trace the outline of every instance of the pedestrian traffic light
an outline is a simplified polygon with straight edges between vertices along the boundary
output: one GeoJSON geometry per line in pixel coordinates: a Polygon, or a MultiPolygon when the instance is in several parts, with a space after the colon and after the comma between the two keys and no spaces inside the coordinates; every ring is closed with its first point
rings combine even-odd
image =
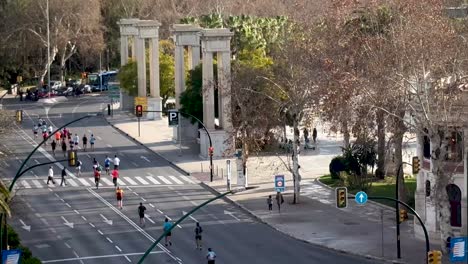
{"type": "Polygon", "coordinates": [[[214,150],[214,149],[211,145],[208,149],[208,154],[209,156],[213,156],[214,150]]]}
{"type": "Polygon", "coordinates": [[[68,153],[68,165],[71,166],[76,166],[77,162],[77,151],[75,150],[69,150],[68,153]]]}
{"type": "Polygon", "coordinates": [[[419,156],[418,158],[417,156],[412,158],[412,173],[414,174],[418,174],[420,170],[420,163],[419,156]]]}
{"type": "Polygon", "coordinates": [[[339,208],[346,208],[347,206],[347,188],[345,187],[340,187],[336,188],[336,207],[339,208]]]}
{"type": "Polygon", "coordinates": [[[399,213],[399,217],[400,223],[401,223],[408,219],[408,215],[406,210],[404,209],[400,209],[399,213]]]}
{"type": "Polygon", "coordinates": [[[136,105],[136,116],[138,117],[142,117],[143,115],[143,106],[141,105],[136,105]]]}
{"type": "Polygon", "coordinates": [[[428,264],[441,264],[442,252],[438,250],[433,250],[428,252],[428,258],[427,256],[428,262],[428,264]]]}
{"type": "Polygon", "coordinates": [[[16,121],[21,123],[23,119],[23,111],[21,110],[16,110],[16,121]]]}

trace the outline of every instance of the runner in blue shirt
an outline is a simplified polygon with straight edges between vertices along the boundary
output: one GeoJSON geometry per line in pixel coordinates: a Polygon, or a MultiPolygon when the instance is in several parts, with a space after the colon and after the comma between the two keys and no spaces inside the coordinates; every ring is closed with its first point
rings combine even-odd
{"type": "Polygon", "coordinates": [[[110,175],[109,169],[110,167],[111,160],[106,154],[106,158],[104,162],[106,174],[109,175],[110,175]]]}
{"type": "MultiPolygon", "coordinates": [[[[165,218],[165,223],[163,225],[163,231],[165,232],[171,228],[172,227],[172,223],[169,222],[168,218],[165,218]]],[[[171,236],[171,232],[170,231],[166,234],[165,239],[165,246],[168,246],[168,242],[170,246],[171,244],[172,246],[172,242],[170,240],[171,236]]]]}

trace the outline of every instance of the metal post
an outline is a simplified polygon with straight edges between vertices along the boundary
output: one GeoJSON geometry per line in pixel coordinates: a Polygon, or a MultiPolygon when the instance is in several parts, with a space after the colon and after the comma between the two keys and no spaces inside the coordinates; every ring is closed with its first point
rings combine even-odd
{"type": "Polygon", "coordinates": [[[138,135],[140,138],[140,117],[138,117],[138,135]]]}
{"type": "Polygon", "coordinates": [[[48,97],[50,98],[51,87],[50,76],[50,63],[51,65],[50,56],[50,29],[49,6],[49,0],[47,0],[46,3],[46,11],[47,29],[47,67],[48,85],[48,90],[49,92],[48,97]]]}
{"type": "Polygon", "coordinates": [[[179,122],[177,128],[179,143],[179,156],[183,155],[182,154],[182,150],[181,141],[182,141],[181,134],[181,120],[179,116],[179,122]]]}
{"type": "MultiPolygon", "coordinates": [[[[397,202],[395,202],[395,207],[396,213],[395,211],[396,219],[395,217],[396,223],[396,230],[397,248],[397,258],[400,259],[401,257],[401,250],[400,231],[399,211],[399,203],[397,202]]],[[[398,170],[396,178],[396,188],[395,195],[396,195],[395,199],[398,200],[399,198],[399,182],[400,176],[399,178],[400,173],[403,163],[401,163],[398,170]]]]}
{"type": "Polygon", "coordinates": [[[382,257],[384,257],[384,211],[385,210],[381,209],[381,247],[382,257]]]}
{"type": "Polygon", "coordinates": [[[99,70],[100,86],[100,92],[102,92],[102,54],[100,51],[99,60],[99,70]]]}

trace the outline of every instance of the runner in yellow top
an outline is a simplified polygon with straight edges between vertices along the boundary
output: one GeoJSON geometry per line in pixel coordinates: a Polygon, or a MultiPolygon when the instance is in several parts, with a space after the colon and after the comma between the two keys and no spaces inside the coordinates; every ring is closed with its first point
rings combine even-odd
{"type": "Polygon", "coordinates": [[[117,205],[121,210],[123,206],[122,200],[123,198],[123,190],[118,187],[117,187],[116,191],[117,205]]]}

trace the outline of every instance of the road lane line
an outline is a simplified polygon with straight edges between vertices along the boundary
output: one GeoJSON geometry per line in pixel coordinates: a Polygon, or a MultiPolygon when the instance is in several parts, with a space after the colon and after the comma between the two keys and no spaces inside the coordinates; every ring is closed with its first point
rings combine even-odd
{"type": "Polygon", "coordinates": [[[131,163],[136,167],[138,167],[138,164],[132,161],[131,163]]]}
{"type": "Polygon", "coordinates": [[[132,262],[128,257],[127,255],[124,255],[125,259],[126,258],[128,262],[132,262]]]}
{"type": "Polygon", "coordinates": [[[78,212],[75,208],[74,212],[79,215],[80,214],[79,211],[78,212]]]}
{"type": "Polygon", "coordinates": [[[151,219],[149,215],[145,214],[145,218],[146,218],[153,224],[155,224],[155,222],[151,219]]]}
{"type": "Polygon", "coordinates": [[[115,185],[109,180],[107,178],[101,177],[100,180],[101,181],[110,186],[111,186],[115,185]]]}
{"type": "Polygon", "coordinates": [[[87,220],[85,216],[81,216],[84,221],[88,221],[87,220]]]}
{"type": "Polygon", "coordinates": [[[123,252],[122,251],[116,244],[115,247],[119,252],[123,252]]]}
{"type": "Polygon", "coordinates": [[[28,189],[32,188],[31,187],[27,182],[28,181],[22,180],[21,182],[24,187],[28,189]]]}
{"type": "Polygon", "coordinates": [[[69,183],[74,187],[78,187],[79,186],[75,181],[71,179],[67,179],[68,184],[69,183]]]}
{"type": "MultiPolygon", "coordinates": [[[[140,227],[134,222],[130,219],[118,209],[116,208],[101,196],[93,190],[89,188],[86,189],[103,203],[106,205],[117,214],[120,216],[138,231],[153,243],[156,241],[153,237],[140,227]]],[[[172,259],[176,260],[175,256],[166,248],[159,243],[158,242],[158,247],[162,250],[166,252],[172,259]]]]}
{"type": "Polygon", "coordinates": [[[36,159],[34,160],[36,164],[40,164],[40,162],[36,159]]]}
{"type": "Polygon", "coordinates": [[[150,203],[149,205],[153,208],[155,208],[155,206],[154,205],[150,203]]]}
{"type": "Polygon", "coordinates": [[[66,242],[64,242],[64,243],[67,248],[71,248],[71,246],[66,242]]]}
{"type": "Polygon", "coordinates": [[[38,188],[43,188],[43,187],[39,181],[40,180],[32,180],[32,183],[38,188]]]}
{"type": "Polygon", "coordinates": [[[185,184],[176,177],[174,176],[169,176],[169,178],[170,178],[175,182],[178,184],[185,184]]]}
{"type": "Polygon", "coordinates": [[[88,224],[94,228],[96,226],[94,224],[90,223],[88,224]]]}
{"type": "Polygon", "coordinates": [[[71,208],[71,205],[68,203],[64,203],[70,208],[71,208]]]}
{"type": "Polygon", "coordinates": [[[141,183],[145,185],[146,185],[150,184],[141,177],[137,176],[136,176],[135,179],[141,183]]]}
{"type": "Polygon", "coordinates": [[[85,180],[87,179],[79,178],[78,179],[83,185],[88,186],[92,186],[85,180]]]}
{"type": "Polygon", "coordinates": [[[106,238],[110,243],[114,243],[113,242],[110,238],[106,237],[106,238]]]}
{"type": "Polygon", "coordinates": [[[188,177],[183,175],[178,176],[185,181],[193,184],[196,183],[188,177]]]}
{"type": "Polygon", "coordinates": [[[163,176],[156,176],[164,182],[164,183],[168,184],[172,184],[173,183],[168,180],[163,176]]]}
{"type": "Polygon", "coordinates": [[[112,148],[112,145],[108,144],[107,143],[107,147],[112,148]]]}
{"type": "MultiPolygon", "coordinates": [[[[74,261],[83,260],[89,260],[100,259],[109,258],[124,257],[131,262],[127,256],[138,256],[146,254],[144,253],[146,252],[143,252],[139,253],[131,253],[117,254],[107,255],[95,256],[79,257],[75,258],[59,259],[43,261],[40,262],[43,263],[57,263],[74,261]]],[[[167,252],[161,251],[153,251],[148,254],[160,254],[165,253],[167,252]]]]}
{"type": "Polygon", "coordinates": [[[159,209],[157,209],[158,212],[162,214],[165,214],[159,209]]]}
{"type": "Polygon", "coordinates": [[[146,202],[147,200],[145,198],[141,197],[142,201],[146,202]]]}
{"type": "Polygon", "coordinates": [[[99,136],[97,136],[95,137],[99,140],[101,140],[103,139],[99,136]]]}
{"type": "Polygon", "coordinates": [[[137,185],[137,183],[130,178],[128,177],[121,177],[124,179],[129,183],[132,185],[137,185]]]}
{"type": "Polygon", "coordinates": [[[118,185],[122,186],[126,186],[127,185],[123,180],[123,178],[118,178],[117,183],[118,185]]]}
{"type": "Polygon", "coordinates": [[[155,179],[155,178],[151,176],[147,176],[146,178],[154,184],[158,184],[159,186],[160,182],[155,179]]]}

